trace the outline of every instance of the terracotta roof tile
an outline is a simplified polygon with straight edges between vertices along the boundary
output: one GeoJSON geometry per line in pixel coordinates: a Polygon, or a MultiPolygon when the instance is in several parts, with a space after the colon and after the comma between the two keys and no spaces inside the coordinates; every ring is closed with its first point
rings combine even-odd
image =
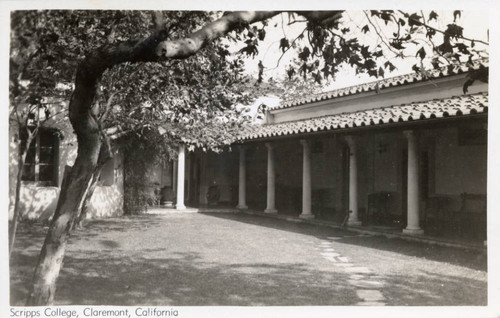
{"type": "Polygon", "coordinates": [[[395,106],[372,109],[361,111],[319,117],[301,120],[258,126],[254,126],[247,129],[240,138],[241,141],[262,138],[267,138],[275,136],[282,136],[313,132],[327,130],[332,130],[375,125],[440,118],[482,113],[486,113],[488,106],[488,93],[477,93],[479,94],[462,95],[444,99],[439,99],[395,106]]]}
{"type": "MultiPolygon", "coordinates": [[[[446,66],[436,70],[427,71],[428,77],[424,77],[421,73],[416,73],[406,74],[377,81],[338,89],[314,95],[301,98],[296,98],[292,100],[285,101],[276,107],[271,108],[271,110],[282,109],[303,105],[309,103],[345,96],[358,94],[364,92],[377,90],[377,84],[379,89],[381,89],[403,85],[452,75],[460,74],[468,71],[468,67],[464,65],[460,66],[456,66],[451,69],[446,66]]],[[[474,62],[473,69],[478,69],[481,65],[485,67],[489,66],[489,59],[482,59],[474,62]]]]}

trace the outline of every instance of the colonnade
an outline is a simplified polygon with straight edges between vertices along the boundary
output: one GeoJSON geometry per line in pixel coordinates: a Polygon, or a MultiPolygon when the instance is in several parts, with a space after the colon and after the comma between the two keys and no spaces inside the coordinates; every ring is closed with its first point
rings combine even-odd
{"type": "MultiPolygon", "coordinates": [[[[407,226],[402,232],[410,234],[422,234],[423,230],[419,226],[420,209],[419,202],[419,166],[418,137],[415,131],[409,130],[403,132],[407,140],[408,146],[408,157],[407,214],[407,226]]],[[[358,206],[358,162],[357,137],[351,135],[344,138],[349,150],[349,200],[348,204],[350,214],[348,225],[360,225],[358,206]]],[[[303,154],[302,175],[302,205],[301,218],[313,218],[312,203],[311,153],[311,145],[309,139],[302,139],[300,142],[303,154]]],[[[265,213],[277,213],[275,194],[276,190],[276,171],[275,148],[273,142],[266,142],[267,152],[267,189],[265,213]]],[[[177,203],[176,208],[180,210],[186,209],[184,202],[185,158],[185,145],[179,145],[178,159],[174,167],[174,181],[177,185],[177,203]]],[[[239,170],[238,209],[247,209],[246,196],[246,146],[242,144],[239,148],[239,170]]]]}
{"type": "MultiPolygon", "coordinates": [[[[423,230],[419,226],[419,215],[420,211],[419,202],[419,158],[417,136],[413,130],[404,131],[408,144],[408,183],[407,190],[408,208],[407,227],[402,231],[409,234],[422,234],[423,230]]],[[[362,225],[359,219],[358,202],[358,163],[357,140],[356,136],[346,136],[345,141],[349,149],[349,201],[348,205],[350,214],[349,218],[348,225],[362,225]]],[[[303,157],[302,178],[302,210],[299,217],[304,218],[313,218],[312,203],[311,154],[311,147],[309,139],[303,139],[299,141],[302,146],[303,157]]],[[[267,154],[267,187],[266,206],[265,213],[277,213],[277,209],[275,205],[276,179],[275,173],[276,169],[275,154],[275,148],[273,142],[266,142],[267,154]]],[[[247,209],[246,198],[246,166],[245,145],[239,146],[239,186],[238,209],[247,209]]]]}

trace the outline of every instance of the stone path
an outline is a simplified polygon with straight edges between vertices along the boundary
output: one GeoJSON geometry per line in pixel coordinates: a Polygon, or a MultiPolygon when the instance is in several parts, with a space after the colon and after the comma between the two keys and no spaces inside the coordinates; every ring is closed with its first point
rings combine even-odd
{"type": "Polygon", "coordinates": [[[335,251],[332,241],[340,239],[338,237],[328,237],[327,240],[323,240],[320,244],[319,248],[321,255],[335,266],[343,269],[349,277],[348,283],[357,288],[356,293],[357,297],[361,300],[355,305],[374,306],[382,306],[386,305],[384,296],[380,290],[385,286],[384,282],[380,279],[374,279],[372,272],[369,268],[363,266],[359,266],[350,261],[348,257],[343,256],[335,251]]]}

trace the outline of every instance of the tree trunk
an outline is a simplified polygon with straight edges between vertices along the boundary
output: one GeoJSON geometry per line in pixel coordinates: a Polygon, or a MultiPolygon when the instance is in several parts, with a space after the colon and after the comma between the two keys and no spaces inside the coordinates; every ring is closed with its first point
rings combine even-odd
{"type": "MultiPolygon", "coordinates": [[[[26,145],[24,149],[20,149],[18,161],[18,170],[16,182],[15,201],[13,217],[11,224],[9,228],[9,259],[11,255],[14,248],[15,238],[19,219],[20,209],[20,193],[22,185],[22,178],[25,161],[28,150],[37,132],[32,133],[28,133],[28,137],[26,141],[26,145]]],[[[21,148],[20,145],[19,143],[19,148],[21,148]]]]}
{"type": "Polygon", "coordinates": [[[72,230],[76,225],[78,227],[83,226],[83,223],[87,216],[90,205],[90,201],[98,184],[99,178],[101,174],[102,167],[111,159],[113,158],[113,154],[109,138],[101,129],[102,145],[100,150],[96,168],[95,167],[94,173],[92,178],[92,182],[86,195],[81,212],[77,217],[72,230]]]}
{"type": "MultiPolygon", "coordinates": [[[[97,91],[98,83],[104,71],[112,66],[126,62],[157,62],[169,59],[183,59],[195,54],[210,42],[239,27],[243,24],[248,24],[268,19],[280,12],[277,11],[255,12],[232,12],[207,25],[183,39],[167,40],[168,32],[160,29],[155,31],[148,37],[142,39],[104,45],[92,52],[79,64],[76,74],[74,90],[69,105],[69,117],[77,138],[78,146],[78,152],[76,160],[68,179],[67,185],[62,187],[57,207],[39,257],[38,263],[33,277],[33,284],[29,294],[27,305],[47,305],[53,302],[57,278],[62,265],[67,239],[76,217],[78,217],[96,174],[98,167],[98,159],[102,142],[99,122],[97,118],[99,111],[97,106],[92,104],[97,91]]],[[[314,13],[302,11],[298,13],[308,18],[307,14],[312,14],[314,19],[324,19],[338,13],[334,12],[314,13]]]]}
{"type": "Polygon", "coordinates": [[[90,202],[99,180],[100,173],[100,169],[94,173],[92,180],[92,182],[86,195],[80,215],[79,215],[74,223],[74,227],[78,228],[82,227],[87,215],[88,215],[88,211],[90,206],[90,202]]]}
{"type": "Polygon", "coordinates": [[[77,158],[64,187],[61,188],[58,204],[42,249],[38,261],[33,278],[33,285],[28,297],[27,305],[49,305],[53,303],[56,286],[56,281],[63,263],[63,259],[68,236],[74,220],[81,209],[85,198],[93,179],[95,166],[89,158],[93,156],[97,157],[100,146],[100,141],[98,136],[91,141],[84,143],[84,147],[80,144],[77,158]]]}

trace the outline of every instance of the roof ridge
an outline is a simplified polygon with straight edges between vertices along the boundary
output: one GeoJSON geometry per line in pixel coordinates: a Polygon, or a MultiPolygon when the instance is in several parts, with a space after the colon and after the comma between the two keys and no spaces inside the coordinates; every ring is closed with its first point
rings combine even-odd
{"type": "Polygon", "coordinates": [[[469,96],[488,95],[488,92],[478,92],[478,93],[458,95],[454,95],[449,97],[441,98],[436,98],[427,100],[417,101],[407,103],[390,105],[388,106],[384,106],[362,110],[352,111],[348,111],[335,114],[321,115],[321,116],[298,119],[276,123],[267,123],[255,126],[256,128],[261,127],[265,127],[282,124],[298,122],[306,120],[315,119],[327,118],[328,117],[340,115],[346,115],[370,111],[388,109],[396,107],[405,106],[409,106],[413,104],[418,104],[435,101],[439,101],[450,100],[456,98],[461,98],[469,96]]]}
{"type": "MultiPolygon", "coordinates": [[[[420,72],[415,72],[403,74],[382,79],[339,88],[324,92],[293,99],[286,100],[277,106],[270,108],[270,110],[275,110],[288,108],[322,100],[326,100],[344,96],[353,95],[363,92],[375,89],[375,85],[379,85],[379,89],[387,87],[383,86],[400,86],[414,82],[416,80],[425,80],[459,74],[466,72],[468,69],[464,70],[463,68],[468,67],[466,62],[461,64],[450,64],[439,68],[426,71],[425,72],[433,74],[430,76],[426,76],[420,72]],[[450,72],[449,67],[452,66],[454,70],[450,72]],[[347,91],[347,94],[335,94],[344,92],[347,91]],[[354,92],[348,92],[354,89],[354,92]],[[368,86],[367,90],[363,89],[368,86]],[[400,83],[403,79],[404,83],[400,83]],[[360,91],[359,88],[363,88],[360,91]]],[[[489,64],[489,58],[481,58],[473,61],[473,68],[477,68],[484,64],[489,64]]]]}
{"type": "Polygon", "coordinates": [[[397,123],[433,119],[438,119],[450,117],[484,114],[488,114],[488,99],[486,91],[478,93],[448,97],[441,99],[437,99],[411,103],[410,109],[404,105],[393,105],[388,107],[360,110],[348,113],[340,113],[296,120],[272,124],[263,125],[250,130],[245,131],[238,139],[240,141],[263,138],[268,138],[291,135],[302,134],[313,132],[328,131],[342,129],[349,129],[359,127],[366,127],[397,123]]]}

